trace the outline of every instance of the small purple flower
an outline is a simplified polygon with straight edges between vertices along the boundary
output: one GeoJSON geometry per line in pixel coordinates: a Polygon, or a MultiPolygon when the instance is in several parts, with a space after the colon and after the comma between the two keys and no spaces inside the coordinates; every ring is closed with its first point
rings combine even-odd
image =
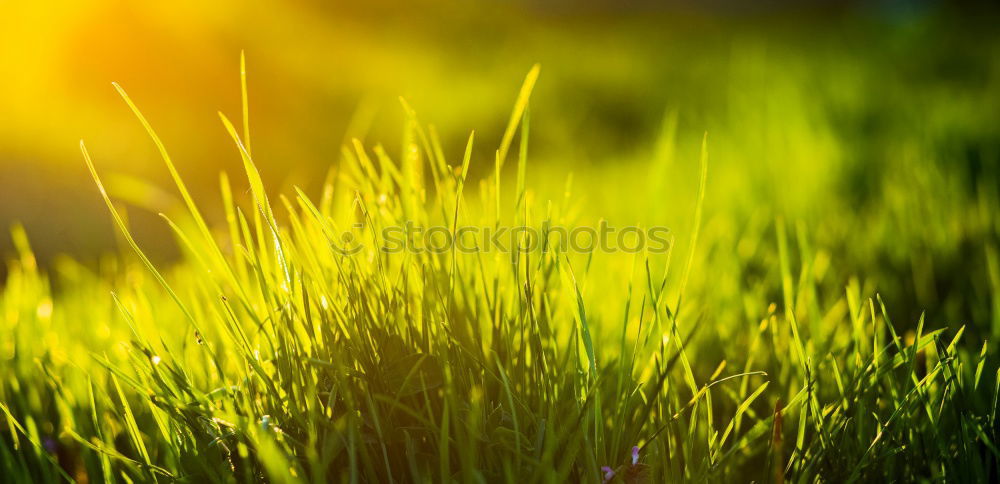
{"type": "Polygon", "coordinates": [[[43,440],[43,445],[47,452],[54,454],[58,451],[58,445],[56,440],[50,437],[45,437],[43,440]]]}
{"type": "MultiPolygon", "coordinates": [[[[648,476],[647,470],[648,466],[639,463],[640,446],[633,446],[631,450],[631,464],[624,464],[618,468],[624,472],[621,477],[626,483],[637,482],[647,482],[648,476]]],[[[615,478],[617,474],[616,470],[608,466],[602,466],[601,470],[603,474],[603,483],[608,483],[615,478]]]]}

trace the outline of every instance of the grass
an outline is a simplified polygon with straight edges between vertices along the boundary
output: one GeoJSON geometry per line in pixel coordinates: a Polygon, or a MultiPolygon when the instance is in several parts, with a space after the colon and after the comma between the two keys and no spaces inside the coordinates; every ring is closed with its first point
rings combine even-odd
{"type": "Polygon", "coordinates": [[[1000,478],[997,411],[1000,382],[988,337],[1000,330],[995,186],[984,184],[973,195],[957,188],[951,202],[927,200],[921,181],[937,184],[933,164],[907,173],[917,181],[906,185],[892,173],[875,182],[889,185],[881,213],[845,213],[817,226],[773,212],[745,215],[712,204],[711,138],[704,138],[698,164],[672,158],[677,118],[667,117],[658,155],[644,167],[682,186],[669,210],[685,213],[669,253],[460,252],[382,252],[381,229],[411,221],[422,226],[574,226],[601,215],[578,201],[597,191],[610,192],[626,210],[650,210],[629,188],[581,173],[575,184],[555,182],[529,169],[529,97],[539,73],[537,66],[527,76],[493,160],[475,159],[476,135],[472,133],[461,156],[446,157],[434,129],[423,124],[409,105],[400,156],[353,141],[317,196],[269,193],[251,151],[245,76],[241,124],[219,114],[245,169],[249,200],[240,200],[243,184],[219,178],[225,224],[209,224],[149,122],[121,87],[115,86],[153,140],[184,201],[186,213],[164,217],[183,252],[182,260],[165,268],[154,265],[130,232],[127,214],[106,193],[96,161],[81,142],[83,156],[127,249],[102,260],[95,270],[64,258],[50,273],[38,268],[23,229],[12,230],[16,248],[0,300],[0,464],[8,481],[273,482],[601,482],[609,469],[615,482],[712,481],[937,481],[986,482],[1000,478]],[[910,252],[906,245],[931,240],[899,233],[895,219],[959,226],[938,234],[948,249],[970,244],[988,263],[974,277],[974,308],[992,307],[992,319],[958,324],[943,318],[894,321],[869,280],[845,272],[863,266],[858,250],[910,252]],[[837,233],[849,248],[814,246],[814,233],[837,233]],[[337,251],[346,231],[364,248],[355,255],[337,251]],[[545,190],[563,192],[548,201],[545,190]]]}

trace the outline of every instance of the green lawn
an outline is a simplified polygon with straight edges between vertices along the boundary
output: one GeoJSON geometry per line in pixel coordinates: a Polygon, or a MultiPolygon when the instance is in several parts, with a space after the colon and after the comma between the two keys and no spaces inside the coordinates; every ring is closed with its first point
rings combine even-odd
{"type": "MultiPolygon", "coordinates": [[[[255,163],[247,105],[220,118],[246,171],[221,177],[218,192],[195,200],[137,103],[119,90],[155,144],[187,210],[162,216],[183,256],[175,263],[153,264],[130,232],[127,207],[104,195],[119,234],[121,251],[88,265],[63,256],[42,270],[33,258],[27,233],[17,227],[0,298],[0,464],[4,481],[273,482],[643,482],[920,481],[987,482],[1000,478],[997,339],[1000,334],[1000,226],[995,134],[996,82],[959,92],[885,81],[903,91],[881,97],[866,88],[878,75],[878,60],[841,57],[829,84],[814,84],[819,67],[798,56],[766,63],[749,49],[731,64],[731,74],[747,81],[716,101],[727,115],[708,132],[683,111],[668,108],[657,137],[598,163],[553,155],[561,146],[543,147],[547,159],[535,161],[531,126],[556,116],[532,111],[528,95],[546,76],[532,68],[516,98],[512,85],[495,89],[514,103],[503,137],[488,140],[471,133],[463,150],[451,149],[405,100],[399,108],[406,120],[399,147],[347,142],[320,192],[275,191],[255,163]],[[602,219],[614,227],[669,228],[669,250],[573,250],[558,244],[501,250],[385,250],[387,230],[410,223],[449,235],[463,228],[598,227],[602,219]],[[893,110],[909,94],[918,113],[893,110]],[[747,93],[767,93],[771,103],[749,103],[747,93]],[[784,75],[756,79],[777,62],[784,75]],[[223,212],[225,223],[206,222],[205,212],[223,212]]],[[[81,145],[84,159],[103,195],[101,155],[81,145]]],[[[585,153],[590,139],[580,138],[565,149],[585,153]]]]}

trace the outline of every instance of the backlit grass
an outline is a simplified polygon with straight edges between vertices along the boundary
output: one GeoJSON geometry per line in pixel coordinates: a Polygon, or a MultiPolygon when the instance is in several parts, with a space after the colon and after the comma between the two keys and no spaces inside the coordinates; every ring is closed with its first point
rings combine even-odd
{"type": "MultiPolygon", "coordinates": [[[[184,255],[176,265],[156,266],[130,234],[127,214],[103,189],[99,153],[82,153],[120,233],[123,250],[92,268],[64,259],[47,272],[37,268],[26,233],[18,229],[0,304],[0,465],[9,481],[370,482],[570,482],[939,480],[981,482],[998,479],[997,367],[986,339],[1000,331],[995,184],[982,183],[977,190],[952,189],[948,201],[920,196],[953,180],[937,176],[931,164],[871,180],[888,185],[878,212],[852,213],[841,199],[828,200],[808,218],[786,219],[781,209],[749,210],[736,197],[712,201],[711,133],[691,160],[676,153],[676,115],[667,115],[656,155],[620,168],[619,173],[640,173],[624,185],[582,168],[568,181],[563,167],[531,169],[529,96],[540,71],[530,70],[492,160],[474,156],[481,141],[471,133],[463,153],[446,153],[435,134],[404,101],[408,119],[400,148],[347,144],[318,196],[271,192],[254,162],[244,78],[243,114],[234,121],[219,115],[246,170],[239,178],[220,177],[219,192],[226,224],[208,223],[201,211],[218,200],[194,200],[162,142],[125,91],[115,86],[153,140],[187,209],[182,215],[163,215],[184,255]],[[580,200],[614,200],[608,212],[627,212],[644,225],[658,222],[657,209],[678,214],[671,252],[381,252],[380,230],[410,221],[425,226],[575,226],[612,216],[580,200]],[[987,263],[971,279],[970,304],[984,320],[896,319],[861,269],[868,255],[967,247],[987,263]],[[336,251],[349,231],[364,249],[351,255],[336,251]],[[816,246],[817,238],[848,246],[816,246]]],[[[915,267],[913,278],[925,277],[927,269],[915,267]]],[[[799,130],[792,139],[816,140],[799,130]]]]}

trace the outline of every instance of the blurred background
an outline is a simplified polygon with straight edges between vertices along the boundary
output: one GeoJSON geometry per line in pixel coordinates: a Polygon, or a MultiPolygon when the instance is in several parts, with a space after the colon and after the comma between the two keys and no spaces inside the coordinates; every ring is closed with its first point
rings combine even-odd
{"type": "MultiPolygon", "coordinates": [[[[114,197],[125,206],[140,243],[161,262],[176,257],[175,243],[156,213],[176,211],[179,200],[151,141],[110,84],[118,81],[152,123],[208,216],[218,220],[218,172],[241,173],[240,160],[215,111],[240,118],[239,55],[246,51],[253,151],[270,190],[286,194],[294,184],[314,194],[340,157],[340,145],[353,136],[397,153],[404,119],[398,98],[404,96],[424,121],[436,126],[450,159],[458,156],[471,129],[479,141],[472,174],[487,172],[520,83],[534,62],[543,66],[531,107],[531,172],[541,196],[558,194],[569,171],[586,178],[582,198],[607,218],[629,221],[638,205],[618,198],[642,181],[646,222],[671,223],[675,213],[689,214],[697,183],[697,151],[706,130],[713,159],[707,209],[723,216],[707,229],[728,234],[782,216],[805,227],[845,276],[830,279],[835,286],[859,272],[884,281],[898,279],[896,301],[912,313],[945,300],[959,301],[947,314],[970,318],[991,305],[970,295],[948,299],[947,293],[967,291],[965,280],[987,281],[988,247],[996,241],[993,219],[968,207],[992,211],[1000,161],[1000,48],[997,9],[988,3],[913,1],[838,2],[640,1],[452,2],[448,1],[282,2],[124,2],[100,0],[85,2],[3,2],[0,11],[0,227],[22,222],[43,265],[64,252],[86,263],[115,248],[115,232],[79,153],[77,141],[84,138],[114,197]],[[649,170],[664,159],[676,160],[668,174],[649,170]]],[[[765,268],[739,267],[740,278],[752,278],[765,268]]],[[[12,252],[10,237],[1,237],[0,254],[12,252]]]]}

